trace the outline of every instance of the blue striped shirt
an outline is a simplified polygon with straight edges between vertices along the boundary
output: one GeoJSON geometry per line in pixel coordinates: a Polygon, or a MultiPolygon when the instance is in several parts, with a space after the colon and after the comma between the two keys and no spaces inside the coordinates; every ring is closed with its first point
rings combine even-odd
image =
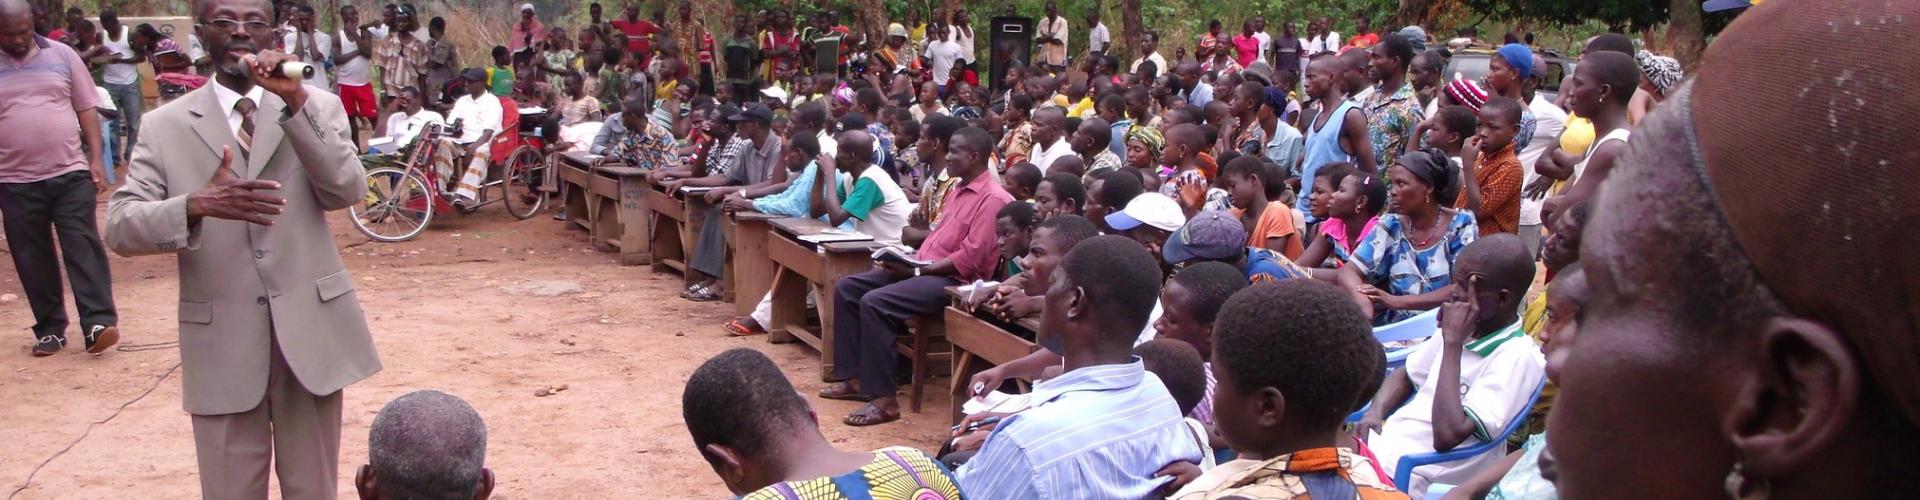
{"type": "MultiPolygon", "coordinates": [[[[809,210],[810,197],[818,171],[818,162],[809,162],[801,173],[789,175],[789,183],[784,191],[751,200],[756,211],[772,215],[792,217],[807,217],[809,210]]],[[[852,229],[853,219],[850,218],[840,226],[845,229],[852,229]]],[[[846,174],[836,172],[836,179],[846,174]]],[[[824,216],[819,219],[827,220],[824,216]]]]}
{"type": "Polygon", "coordinates": [[[955,473],[964,492],[969,498],[1012,499],[1080,498],[1138,499],[1151,496],[1171,478],[1155,478],[1153,474],[1174,461],[1200,462],[1202,450],[1184,424],[1179,409],[1161,381],[1147,372],[1138,357],[1129,364],[1087,366],[1035,385],[1031,400],[1036,405],[1002,421],[987,439],[979,453],[955,473]]]}

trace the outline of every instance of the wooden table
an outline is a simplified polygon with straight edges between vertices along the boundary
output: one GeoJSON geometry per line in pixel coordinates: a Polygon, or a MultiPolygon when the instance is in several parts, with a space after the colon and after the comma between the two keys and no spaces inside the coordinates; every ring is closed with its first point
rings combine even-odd
{"type": "Polygon", "coordinates": [[[735,304],[737,316],[748,316],[768,292],[773,281],[774,265],[768,255],[769,232],[773,229],[769,222],[782,217],[754,211],[739,211],[726,216],[727,239],[730,244],[730,255],[724,278],[728,295],[735,304]]]}
{"type": "MultiPolygon", "coordinates": [[[[970,313],[958,287],[947,287],[952,304],[945,309],[946,340],[953,346],[950,413],[952,424],[958,424],[963,417],[962,406],[971,396],[969,384],[973,376],[992,367],[1004,364],[1026,356],[1038,349],[1035,342],[1004,328],[998,323],[970,313]]],[[[1024,318],[1014,326],[1032,332],[1039,332],[1038,318],[1024,318]]]]}
{"type": "Polygon", "coordinates": [[[694,251],[700,228],[706,221],[708,209],[712,205],[705,203],[702,194],[689,195],[683,191],[670,191],[660,184],[650,184],[646,196],[646,207],[654,214],[650,237],[654,257],[651,262],[655,271],[681,274],[684,284],[690,284],[700,281],[699,274],[690,267],[690,259],[694,251]]]}
{"type": "Polygon", "coordinates": [[[566,152],[558,155],[555,163],[561,181],[572,186],[566,193],[563,203],[569,221],[587,230],[594,248],[601,251],[620,251],[623,265],[646,264],[651,250],[643,237],[648,219],[644,203],[638,203],[646,188],[645,171],[618,163],[594,167],[597,158],[580,152],[566,152]]]}
{"type": "Polygon", "coordinates": [[[872,269],[871,251],[879,245],[871,241],[822,243],[817,245],[800,241],[797,237],[819,233],[831,227],[815,218],[785,218],[769,221],[773,229],[767,237],[767,254],[775,268],[772,284],[772,325],[766,325],[772,343],[804,342],[821,352],[821,376],[824,381],[831,378],[833,363],[833,324],[836,283],[842,277],[872,269]],[[808,291],[814,292],[819,324],[817,329],[810,327],[807,319],[805,302],[808,291]]]}

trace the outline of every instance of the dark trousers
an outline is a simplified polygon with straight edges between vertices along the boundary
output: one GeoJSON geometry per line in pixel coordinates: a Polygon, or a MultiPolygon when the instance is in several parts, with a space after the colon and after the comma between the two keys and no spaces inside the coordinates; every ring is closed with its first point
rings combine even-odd
{"type": "Polygon", "coordinates": [[[949,303],[943,287],[957,285],[948,277],[926,276],[897,280],[887,271],[876,269],[845,277],[837,283],[834,307],[834,374],[836,378],[858,378],[861,394],[870,397],[894,397],[898,391],[894,378],[897,354],[894,347],[898,335],[905,333],[907,319],[938,312],[949,303]]]}
{"type": "Polygon", "coordinates": [[[60,270],[57,260],[64,261],[83,328],[99,325],[114,326],[117,322],[105,249],[96,226],[96,191],[88,171],[77,171],[32,183],[0,183],[0,216],[4,216],[4,230],[10,245],[12,258],[36,322],[32,329],[36,338],[51,335],[64,337],[69,320],[65,313],[60,270]],[[56,233],[60,247],[57,255],[54,246],[56,233]]]}

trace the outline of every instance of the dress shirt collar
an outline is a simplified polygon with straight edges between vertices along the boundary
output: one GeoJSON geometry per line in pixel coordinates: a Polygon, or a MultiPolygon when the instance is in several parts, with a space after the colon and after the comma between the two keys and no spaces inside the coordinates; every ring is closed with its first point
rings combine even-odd
{"type": "Polygon", "coordinates": [[[1128,363],[1090,366],[1077,369],[1063,374],[1058,377],[1035,384],[1031,398],[1032,404],[1036,406],[1052,401],[1070,392],[1087,391],[1103,391],[1125,389],[1140,384],[1146,374],[1142,359],[1136,356],[1128,363]]]}
{"type": "Polygon", "coordinates": [[[235,104],[243,97],[249,98],[254,102],[256,113],[265,105],[262,99],[264,95],[262,87],[255,85],[244,95],[215,80],[211,81],[214,94],[219,105],[219,109],[223,117],[227,118],[231,130],[238,131],[243,118],[238,115],[235,104]]]}

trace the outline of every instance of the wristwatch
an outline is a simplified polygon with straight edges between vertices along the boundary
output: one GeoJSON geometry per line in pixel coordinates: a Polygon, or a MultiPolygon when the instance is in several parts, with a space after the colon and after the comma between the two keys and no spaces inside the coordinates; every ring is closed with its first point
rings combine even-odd
{"type": "Polygon", "coordinates": [[[913,276],[916,277],[920,277],[922,274],[922,270],[920,267],[917,267],[913,268],[913,276]]]}

